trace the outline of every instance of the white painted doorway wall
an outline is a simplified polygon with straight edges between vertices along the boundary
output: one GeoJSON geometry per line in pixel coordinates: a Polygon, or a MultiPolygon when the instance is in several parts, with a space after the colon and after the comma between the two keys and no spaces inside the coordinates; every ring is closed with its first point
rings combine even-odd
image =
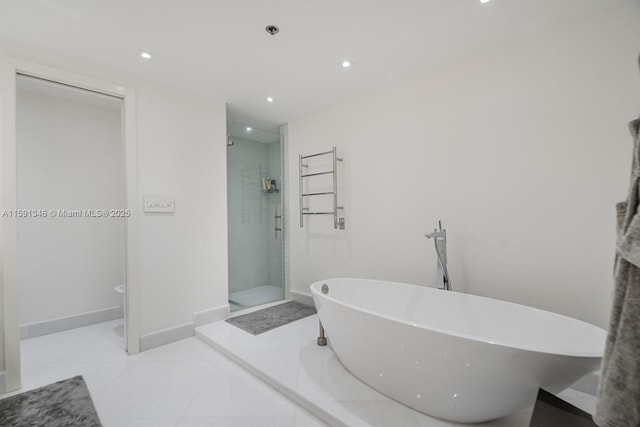
{"type": "MultiPolygon", "coordinates": [[[[125,222],[125,272],[126,284],[125,329],[126,347],[129,354],[138,353],[140,332],[139,322],[138,241],[138,199],[136,158],[135,95],[133,91],[116,84],[92,79],[79,75],[8,57],[0,57],[0,212],[17,209],[16,125],[16,79],[19,74],[30,76],[116,97],[122,99],[122,144],[125,197],[125,208],[131,213],[125,222]]],[[[0,392],[20,389],[20,369],[19,294],[17,220],[13,217],[1,217],[0,238],[0,392]]]]}

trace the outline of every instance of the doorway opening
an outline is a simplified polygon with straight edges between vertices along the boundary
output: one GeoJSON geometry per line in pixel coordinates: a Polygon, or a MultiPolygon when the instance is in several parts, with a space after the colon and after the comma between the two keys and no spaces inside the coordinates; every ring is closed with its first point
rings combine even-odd
{"type": "Polygon", "coordinates": [[[18,211],[17,227],[18,270],[20,302],[19,313],[20,335],[22,340],[112,320],[114,334],[122,349],[126,348],[124,333],[124,297],[126,277],[125,258],[125,222],[130,213],[126,208],[125,194],[122,116],[122,99],[18,73],[16,80],[16,191],[18,211]]]}
{"type": "MultiPolygon", "coordinates": [[[[131,355],[139,352],[140,329],[138,311],[139,290],[138,285],[138,200],[136,154],[136,123],[135,92],[122,86],[2,55],[0,59],[0,181],[0,207],[3,214],[0,230],[0,272],[1,276],[0,287],[0,393],[17,390],[21,387],[21,335],[25,320],[21,319],[21,264],[19,253],[24,243],[19,244],[19,237],[30,236],[32,240],[40,238],[38,233],[19,231],[20,218],[32,218],[31,225],[43,227],[46,221],[39,223],[35,219],[51,218],[51,209],[55,210],[55,215],[65,211],[67,220],[78,219],[121,218],[119,223],[124,223],[124,280],[115,282],[111,289],[113,300],[106,304],[113,304],[111,313],[119,308],[118,295],[113,288],[121,284],[125,286],[124,311],[126,321],[117,334],[124,335],[126,344],[116,350],[121,352],[123,347],[131,355]],[[123,192],[120,207],[85,206],[74,207],[60,194],[52,206],[34,206],[27,209],[21,206],[23,193],[18,191],[26,178],[19,176],[18,164],[25,158],[17,139],[19,80],[24,76],[72,89],[76,94],[109,95],[120,101],[120,143],[119,148],[120,171],[117,180],[123,192]]],[[[48,156],[57,161],[51,147],[45,144],[32,153],[37,162],[43,162],[48,156]]],[[[57,173],[64,177],[64,165],[55,170],[33,169],[40,180],[57,173]]],[[[41,257],[48,268],[61,270],[62,262],[57,262],[53,256],[41,257]]],[[[63,314],[44,327],[57,327],[75,317],[63,314]]],[[[52,126],[50,136],[63,140],[64,126],[52,126]]],[[[100,308],[79,314],[87,315],[95,321],[95,317],[106,313],[100,308]]],[[[59,293],[65,295],[67,303],[80,296],[63,288],[59,293]]],[[[59,243],[63,245],[82,232],[78,230],[70,230],[65,235],[68,239],[59,243]]],[[[64,251],[64,246],[49,245],[49,253],[64,251]]],[[[76,176],[77,182],[92,182],[93,177],[76,176]]],[[[67,285],[73,282],[73,271],[62,283],[67,285]]],[[[100,175],[100,167],[91,167],[91,174],[100,175]]],[[[38,325],[24,334],[37,333],[38,325]]],[[[38,122],[29,122],[25,125],[37,128],[38,122]]],[[[55,191],[67,184],[58,181],[55,191]]],[[[94,161],[87,157],[83,163],[92,165],[94,161]]],[[[103,240],[97,239],[91,243],[99,246],[103,240]]],[[[88,134],[86,140],[93,141],[95,135],[88,134]]],[[[40,299],[47,300],[44,292],[40,299]]],[[[122,344],[121,336],[115,341],[122,344]]],[[[37,324],[39,320],[26,323],[37,324]]],[[[37,134],[39,129],[30,129],[37,134]]],[[[40,136],[47,133],[40,131],[40,136]]]]}
{"type": "Polygon", "coordinates": [[[284,218],[284,205],[283,138],[280,133],[259,129],[248,124],[227,121],[227,185],[229,273],[229,302],[232,312],[283,300],[285,295],[284,256],[284,237],[286,230],[284,218]]]}

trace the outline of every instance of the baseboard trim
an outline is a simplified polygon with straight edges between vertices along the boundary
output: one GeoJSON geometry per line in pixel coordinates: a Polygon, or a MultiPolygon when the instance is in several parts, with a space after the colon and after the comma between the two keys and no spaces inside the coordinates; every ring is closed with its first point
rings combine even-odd
{"type": "Polygon", "coordinates": [[[230,316],[230,304],[225,304],[220,306],[209,309],[196,312],[193,313],[193,321],[171,327],[161,330],[149,333],[141,336],[139,342],[141,352],[165,345],[177,341],[194,336],[195,328],[206,324],[226,319],[230,316]]]}
{"type": "Polygon", "coordinates": [[[20,325],[20,336],[22,340],[64,331],[122,318],[122,312],[119,306],[88,312],[44,321],[41,321],[20,325]]]}
{"type": "Polygon", "coordinates": [[[0,372],[0,395],[1,395],[7,392],[6,387],[5,374],[6,376],[5,372],[0,372]]]}
{"type": "Polygon", "coordinates": [[[218,321],[227,319],[230,315],[230,304],[226,304],[220,306],[205,310],[196,312],[193,315],[193,322],[196,327],[202,326],[206,324],[211,323],[218,321]]]}
{"type": "Polygon", "coordinates": [[[315,307],[315,304],[314,304],[312,295],[310,294],[292,290],[290,292],[290,298],[292,301],[296,301],[303,304],[308,306],[315,307]]]}
{"type": "Polygon", "coordinates": [[[195,326],[194,322],[189,322],[183,324],[161,330],[146,334],[141,336],[139,341],[140,351],[144,351],[161,346],[183,339],[190,337],[194,335],[195,326]]]}

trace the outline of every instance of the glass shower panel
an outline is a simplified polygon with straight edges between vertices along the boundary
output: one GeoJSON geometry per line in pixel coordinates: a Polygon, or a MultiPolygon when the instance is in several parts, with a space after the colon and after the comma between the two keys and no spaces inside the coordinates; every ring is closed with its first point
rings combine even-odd
{"type": "Polygon", "coordinates": [[[284,299],[284,234],[282,217],[283,207],[283,162],[282,139],[280,134],[250,127],[242,124],[227,122],[227,145],[228,239],[229,267],[229,300],[232,312],[284,299]]]}

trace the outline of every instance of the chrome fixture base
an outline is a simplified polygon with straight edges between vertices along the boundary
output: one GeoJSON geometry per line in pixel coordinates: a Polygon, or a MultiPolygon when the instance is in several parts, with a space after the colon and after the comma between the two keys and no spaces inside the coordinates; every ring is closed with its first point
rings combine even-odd
{"type": "Polygon", "coordinates": [[[326,346],[327,344],[327,337],[326,337],[324,328],[321,322],[319,320],[319,331],[320,335],[317,339],[317,345],[322,346],[326,346]]]}

